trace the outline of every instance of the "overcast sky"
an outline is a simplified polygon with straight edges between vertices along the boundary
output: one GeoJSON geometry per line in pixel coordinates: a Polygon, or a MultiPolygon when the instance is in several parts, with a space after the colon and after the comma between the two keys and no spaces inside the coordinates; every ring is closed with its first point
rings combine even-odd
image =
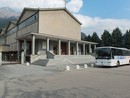
{"type": "MultiPolygon", "coordinates": [[[[114,28],[118,27],[125,33],[126,30],[129,29],[130,29],[130,8],[129,3],[130,5],[130,0],[66,0],[67,2],[66,6],[83,24],[82,27],[82,31],[87,34],[86,35],[94,33],[92,32],[97,32],[99,36],[100,35],[101,35],[104,30],[104,29],[109,31],[111,32],[114,28]]],[[[0,7],[10,7],[18,11],[22,10],[25,7],[36,7],[36,8],[40,7],[44,8],[45,7],[47,8],[52,7],[50,8],[57,7],[65,7],[65,3],[64,0],[1,0],[0,5],[0,7]]]]}

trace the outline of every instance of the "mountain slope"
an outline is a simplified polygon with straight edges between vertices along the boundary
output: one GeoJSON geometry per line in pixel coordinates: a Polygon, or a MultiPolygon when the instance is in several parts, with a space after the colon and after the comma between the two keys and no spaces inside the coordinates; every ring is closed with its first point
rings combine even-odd
{"type": "Polygon", "coordinates": [[[18,19],[14,16],[7,18],[0,18],[0,28],[5,28],[8,24],[10,21],[16,21],[18,19]]]}
{"type": "Polygon", "coordinates": [[[15,12],[17,11],[10,9],[12,8],[7,7],[3,7],[1,8],[0,9],[0,18],[8,18],[13,16],[17,17],[21,14],[19,12],[15,12]]]}
{"type": "Polygon", "coordinates": [[[3,7],[1,8],[0,9],[0,28],[2,28],[6,27],[10,20],[11,21],[16,21],[18,17],[20,14],[20,12],[17,12],[8,7],[3,7]]]}

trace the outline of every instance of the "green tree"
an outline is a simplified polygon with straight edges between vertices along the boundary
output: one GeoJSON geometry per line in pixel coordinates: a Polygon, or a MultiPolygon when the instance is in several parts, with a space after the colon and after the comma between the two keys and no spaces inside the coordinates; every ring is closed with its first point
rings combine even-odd
{"type": "Polygon", "coordinates": [[[112,38],[110,33],[108,32],[110,31],[105,30],[104,31],[101,37],[102,45],[103,46],[111,46],[112,44],[112,38]]]}
{"type": "Polygon", "coordinates": [[[128,29],[124,35],[123,39],[124,45],[126,48],[130,49],[130,29],[128,32],[128,29]]]}
{"type": "Polygon", "coordinates": [[[119,28],[117,28],[113,30],[112,35],[112,46],[119,47],[123,46],[122,45],[122,33],[119,28]]]}
{"type": "Polygon", "coordinates": [[[98,47],[101,46],[101,41],[96,32],[95,31],[91,37],[91,41],[94,42],[98,43],[97,47],[98,45],[98,47]]]}
{"type": "Polygon", "coordinates": [[[92,41],[92,37],[89,35],[85,37],[85,40],[88,41],[92,41]]]}
{"type": "Polygon", "coordinates": [[[81,40],[85,40],[86,36],[86,34],[82,32],[81,33],[81,40]]]}

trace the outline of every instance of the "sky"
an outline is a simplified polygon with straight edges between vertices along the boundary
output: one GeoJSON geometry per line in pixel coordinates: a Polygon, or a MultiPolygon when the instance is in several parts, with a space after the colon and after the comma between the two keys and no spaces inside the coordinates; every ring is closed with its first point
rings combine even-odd
{"type": "MultiPolygon", "coordinates": [[[[111,33],[114,28],[119,27],[122,32],[125,33],[127,29],[128,31],[130,28],[130,0],[66,0],[66,7],[80,22],[81,20],[82,26],[80,27],[82,27],[81,31],[85,33],[86,35],[90,34],[90,36],[93,32],[97,32],[98,36],[99,35],[100,37],[104,30],[108,30],[111,33]]],[[[9,7],[15,10],[19,11],[23,9],[25,7],[34,7],[38,8],[39,7],[46,8],[61,7],[65,7],[65,0],[2,0],[0,3],[0,7],[9,7]]]]}

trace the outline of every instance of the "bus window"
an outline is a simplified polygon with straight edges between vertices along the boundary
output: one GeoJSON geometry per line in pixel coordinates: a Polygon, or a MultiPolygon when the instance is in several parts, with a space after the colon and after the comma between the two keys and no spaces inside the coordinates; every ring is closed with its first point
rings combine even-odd
{"type": "Polygon", "coordinates": [[[104,48],[100,49],[100,48],[96,50],[96,59],[111,59],[111,52],[110,48],[104,48]]]}
{"type": "Polygon", "coordinates": [[[112,54],[115,56],[121,56],[122,54],[122,50],[118,49],[112,49],[112,54]]]}
{"type": "Polygon", "coordinates": [[[125,56],[129,55],[129,52],[126,50],[122,50],[122,55],[125,56]]]}

